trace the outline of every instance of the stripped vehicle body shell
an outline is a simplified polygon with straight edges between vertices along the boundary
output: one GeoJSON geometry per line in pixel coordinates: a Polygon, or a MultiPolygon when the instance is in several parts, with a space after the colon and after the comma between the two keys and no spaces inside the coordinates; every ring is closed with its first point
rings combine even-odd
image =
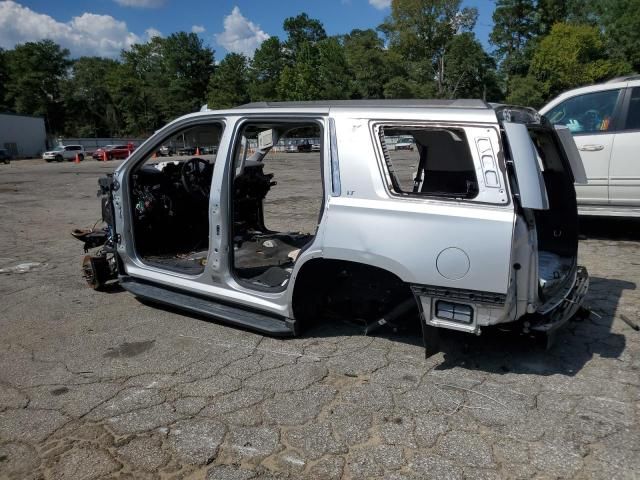
{"type": "MultiPolygon", "coordinates": [[[[327,299],[334,305],[346,302],[360,314],[379,319],[391,311],[406,313],[413,304],[419,313],[426,342],[444,328],[479,334],[482,328],[493,325],[519,324],[524,330],[554,331],[576,313],[588,288],[587,270],[577,265],[577,210],[573,182],[581,179],[573,144],[532,110],[514,107],[493,107],[481,101],[335,101],[246,105],[232,110],[198,112],[173,121],[145,142],[116,170],[103,193],[109,196],[109,246],[103,254],[114,256],[112,275],[137,296],[195,311],[237,325],[277,335],[299,334],[304,315],[322,312],[327,299]],[[208,230],[205,258],[197,272],[164,267],[141,255],[136,243],[137,188],[145,159],[174,133],[214,122],[220,133],[215,163],[211,168],[206,211],[208,230]],[[245,212],[247,203],[239,203],[239,187],[260,218],[263,198],[245,193],[245,183],[252,188],[278,138],[297,128],[320,132],[321,205],[316,230],[299,241],[285,268],[270,267],[255,278],[239,273],[238,252],[255,239],[239,228],[238,212],[245,212]],[[417,149],[390,153],[385,138],[412,135],[417,149]],[[353,306],[356,302],[380,302],[372,311],[353,306]],[[256,135],[257,143],[251,154],[241,153],[256,135]],[[269,284],[264,278],[277,276],[278,284],[269,284]],[[415,154],[416,164],[408,166],[411,159],[402,155],[415,154]]],[[[291,233],[269,231],[262,226],[260,241],[293,242],[291,233]]],[[[259,177],[267,193],[276,182],[259,177]]],[[[249,233],[261,230],[259,220],[249,233]]]]}

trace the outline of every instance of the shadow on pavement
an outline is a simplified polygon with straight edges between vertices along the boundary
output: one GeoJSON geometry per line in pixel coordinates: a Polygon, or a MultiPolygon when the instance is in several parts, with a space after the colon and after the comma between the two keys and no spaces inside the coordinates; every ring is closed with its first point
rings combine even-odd
{"type": "Polygon", "coordinates": [[[595,356],[606,358],[619,358],[626,345],[625,335],[612,332],[612,324],[615,318],[618,303],[623,291],[636,289],[635,283],[620,280],[590,277],[590,289],[584,304],[595,312],[587,319],[574,318],[559,331],[555,342],[548,351],[542,338],[502,331],[498,328],[488,329],[480,336],[474,337],[455,332],[442,332],[444,362],[434,368],[441,370],[461,368],[497,373],[535,374],[544,376],[557,374],[572,376],[581,370],[587,362],[595,356]]]}
{"type": "MultiPolygon", "coordinates": [[[[595,356],[606,358],[619,358],[626,346],[625,335],[612,332],[612,327],[623,290],[636,290],[636,283],[621,280],[591,277],[589,291],[584,305],[594,312],[588,319],[574,318],[559,330],[554,344],[547,351],[546,339],[495,327],[485,328],[480,336],[442,329],[440,349],[445,359],[434,369],[441,370],[461,368],[499,374],[561,375],[574,376],[595,356]]],[[[302,334],[302,338],[319,338],[364,336],[364,326],[356,322],[327,319],[309,326],[302,334]]],[[[396,333],[389,328],[382,328],[369,335],[415,346],[423,346],[420,324],[416,315],[409,315],[396,333]]],[[[143,304],[181,315],[216,323],[215,319],[183,311],[175,307],[139,299],[143,304]]]]}

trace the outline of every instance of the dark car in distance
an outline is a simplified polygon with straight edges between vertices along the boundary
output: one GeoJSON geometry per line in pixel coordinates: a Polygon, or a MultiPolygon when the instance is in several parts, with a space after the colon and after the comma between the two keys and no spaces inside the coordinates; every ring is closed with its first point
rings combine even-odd
{"type": "Polygon", "coordinates": [[[312,150],[312,143],[311,143],[307,140],[306,140],[297,145],[298,152],[311,152],[312,150]]]}
{"type": "Polygon", "coordinates": [[[0,162],[4,163],[5,164],[9,164],[12,157],[9,152],[5,149],[4,148],[0,148],[0,162]]]}

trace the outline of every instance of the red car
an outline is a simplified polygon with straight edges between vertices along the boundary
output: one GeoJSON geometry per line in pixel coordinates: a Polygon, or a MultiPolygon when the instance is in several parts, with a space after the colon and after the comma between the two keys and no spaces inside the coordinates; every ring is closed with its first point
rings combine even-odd
{"type": "Polygon", "coordinates": [[[117,159],[126,159],[135,148],[135,147],[128,145],[109,145],[99,148],[93,152],[93,158],[97,160],[103,160],[104,153],[106,152],[108,160],[117,159]]]}

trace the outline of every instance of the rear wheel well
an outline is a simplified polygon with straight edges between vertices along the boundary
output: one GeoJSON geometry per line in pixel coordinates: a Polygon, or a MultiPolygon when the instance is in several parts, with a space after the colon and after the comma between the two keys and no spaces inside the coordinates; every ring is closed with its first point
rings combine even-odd
{"type": "Polygon", "coordinates": [[[378,267],[356,262],[327,259],[313,259],[304,264],[296,277],[292,301],[293,315],[302,329],[311,323],[329,318],[341,317],[371,321],[381,318],[395,307],[413,296],[409,285],[391,272],[378,267]]]}

